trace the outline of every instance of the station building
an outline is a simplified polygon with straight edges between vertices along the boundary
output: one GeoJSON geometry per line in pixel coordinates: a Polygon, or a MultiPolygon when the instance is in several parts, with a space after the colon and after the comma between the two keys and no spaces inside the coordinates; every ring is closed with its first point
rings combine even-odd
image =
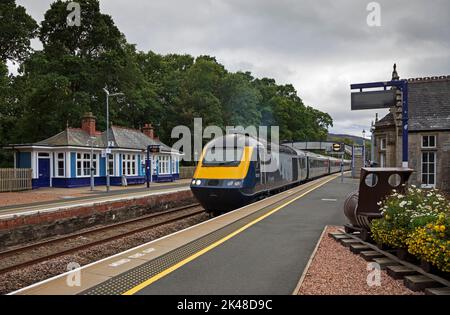
{"type": "Polygon", "coordinates": [[[96,131],[96,119],[92,113],[86,113],[82,119],[81,128],[67,128],[63,131],[47,139],[35,143],[10,145],[6,148],[14,151],[14,163],[16,168],[31,168],[33,188],[44,187],[81,187],[90,185],[91,169],[93,173],[95,185],[106,185],[106,168],[110,172],[110,185],[141,184],[146,181],[145,166],[148,145],[159,146],[159,153],[152,153],[150,159],[152,167],[152,180],[156,182],[167,181],[173,181],[179,178],[179,163],[181,154],[163,143],[155,136],[154,129],[151,124],[146,124],[142,131],[113,125],[109,130],[110,154],[106,153],[106,132],[96,131]]]}
{"type": "MultiPolygon", "coordinates": [[[[450,76],[440,76],[438,77],[431,77],[408,79],[409,127],[408,141],[409,167],[413,168],[415,172],[411,175],[411,183],[424,188],[438,188],[450,192],[450,76]]],[[[375,160],[381,167],[400,167],[402,160],[402,114],[401,93],[397,91],[397,101],[390,109],[388,114],[375,122],[374,136],[375,140],[375,160]]],[[[391,79],[399,79],[395,66],[391,79]]]]}

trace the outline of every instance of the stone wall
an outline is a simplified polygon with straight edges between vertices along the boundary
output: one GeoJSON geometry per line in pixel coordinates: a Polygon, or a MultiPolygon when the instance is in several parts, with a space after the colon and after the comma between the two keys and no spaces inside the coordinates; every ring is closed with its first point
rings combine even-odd
{"type": "MultiPolygon", "coordinates": [[[[422,152],[427,150],[422,149],[422,135],[436,135],[437,137],[436,149],[433,150],[437,152],[436,177],[436,188],[438,188],[446,191],[450,191],[450,131],[438,131],[434,132],[410,132],[408,139],[409,167],[415,170],[411,177],[409,183],[420,186],[422,182],[421,174],[422,176],[422,152]]],[[[375,132],[376,150],[376,160],[380,162],[380,155],[383,151],[386,156],[386,167],[401,167],[401,148],[402,144],[401,137],[397,147],[396,135],[394,130],[381,130],[375,132]],[[387,146],[385,150],[381,150],[381,138],[387,138],[387,146]]]]}

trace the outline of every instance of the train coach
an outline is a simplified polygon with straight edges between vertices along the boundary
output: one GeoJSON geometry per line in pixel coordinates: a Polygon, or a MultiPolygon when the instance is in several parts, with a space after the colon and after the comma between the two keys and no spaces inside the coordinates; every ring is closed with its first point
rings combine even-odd
{"type": "MultiPolygon", "coordinates": [[[[241,134],[228,134],[228,135],[214,139],[205,146],[197,166],[190,186],[194,195],[207,212],[217,215],[243,206],[268,196],[290,188],[309,180],[340,171],[342,161],[337,159],[292,148],[288,146],[268,143],[250,136],[241,134]]],[[[350,161],[345,160],[343,164],[344,170],[350,169],[350,161]]]]}

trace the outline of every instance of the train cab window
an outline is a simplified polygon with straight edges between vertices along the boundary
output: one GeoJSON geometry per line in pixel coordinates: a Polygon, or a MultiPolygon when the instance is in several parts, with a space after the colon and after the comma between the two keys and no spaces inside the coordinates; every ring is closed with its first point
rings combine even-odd
{"type": "Polygon", "coordinates": [[[203,159],[202,164],[204,166],[236,166],[240,164],[243,154],[244,148],[234,147],[212,147],[208,148],[203,159]]]}

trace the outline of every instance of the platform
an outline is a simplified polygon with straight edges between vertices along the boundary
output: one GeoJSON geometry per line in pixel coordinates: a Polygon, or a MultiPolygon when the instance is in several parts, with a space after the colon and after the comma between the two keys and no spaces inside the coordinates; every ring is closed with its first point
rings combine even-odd
{"type": "MultiPolygon", "coordinates": [[[[6,206],[0,206],[0,219],[4,219],[15,216],[24,215],[28,215],[39,212],[43,212],[56,211],[60,209],[68,209],[76,207],[88,206],[99,203],[110,202],[140,198],[158,194],[174,192],[185,190],[189,190],[190,180],[181,180],[180,182],[168,183],[153,183],[150,188],[142,187],[129,187],[121,189],[114,189],[109,192],[99,191],[97,190],[85,196],[78,197],[62,200],[52,200],[41,202],[26,203],[6,206]]],[[[34,193],[32,192],[21,192],[20,194],[34,193]]],[[[67,195],[70,195],[70,189],[64,189],[68,191],[67,195]]]]}
{"type": "Polygon", "coordinates": [[[346,177],[342,184],[337,175],[331,175],[326,177],[313,181],[205,222],[100,261],[83,267],[79,270],[64,274],[15,292],[15,294],[214,294],[292,294],[296,286],[325,225],[341,225],[345,222],[342,207],[346,195],[357,188],[358,181],[346,177]],[[80,275],[81,286],[67,286],[67,280],[80,275]]]}

